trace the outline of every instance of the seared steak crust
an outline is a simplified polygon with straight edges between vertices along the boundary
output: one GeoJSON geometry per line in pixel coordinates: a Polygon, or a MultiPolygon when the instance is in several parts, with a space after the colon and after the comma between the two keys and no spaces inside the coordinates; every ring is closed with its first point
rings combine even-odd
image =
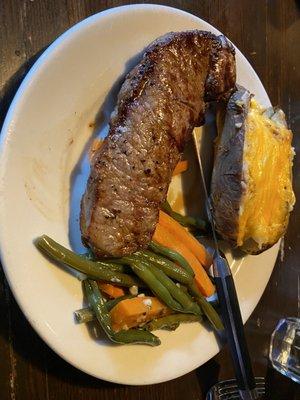
{"type": "Polygon", "coordinates": [[[220,99],[229,95],[235,86],[235,68],[234,49],[224,36],[216,36],[208,32],[192,31],[167,34],[153,42],[146,50],[141,61],[127,76],[120,90],[116,107],[111,117],[109,134],[92,160],[91,171],[81,206],[81,228],[83,241],[99,256],[122,256],[146,247],[151,239],[158,220],[158,210],[165,199],[174,168],[179,160],[182,151],[195,125],[204,122],[205,102],[220,99]]]}

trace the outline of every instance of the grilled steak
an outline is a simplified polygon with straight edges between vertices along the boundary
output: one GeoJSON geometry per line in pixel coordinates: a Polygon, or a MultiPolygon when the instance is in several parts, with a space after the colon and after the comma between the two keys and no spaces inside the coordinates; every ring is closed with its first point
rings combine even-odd
{"type": "Polygon", "coordinates": [[[122,256],[146,247],[151,239],[158,220],[158,210],[166,197],[173,171],[188,140],[195,125],[203,123],[206,102],[223,98],[229,95],[235,85],[235,66],[234,49],[224,36],[216,36],[208,32],[196,31],[169,33],[153,42],[146,50],[141,61],[127,76],[120,90],[116,107],[111,117],[109,134],[92,160],[91,171],[81,205],[81,228],[83,242],[99,256],[122,256]]]}

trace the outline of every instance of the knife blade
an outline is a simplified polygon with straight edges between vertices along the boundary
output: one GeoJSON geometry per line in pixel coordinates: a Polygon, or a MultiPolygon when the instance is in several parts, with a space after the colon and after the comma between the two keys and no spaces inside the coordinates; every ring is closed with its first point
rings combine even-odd
{"type": "Polygon", "coordinates": [[[218,255],[219,249],[218,243],[215,226],[215,223],[213,215],[213,210],[210,198],[208,194],[204,171],[201,156],[201,151],[200,147],[202,131],[202,128],[198,127],[193,130],[192,135],[198,163],[199,168],[205,197],[205,207],[208,219],[211,226],[212,233],[214,244],[214,249],[218,255]]]}

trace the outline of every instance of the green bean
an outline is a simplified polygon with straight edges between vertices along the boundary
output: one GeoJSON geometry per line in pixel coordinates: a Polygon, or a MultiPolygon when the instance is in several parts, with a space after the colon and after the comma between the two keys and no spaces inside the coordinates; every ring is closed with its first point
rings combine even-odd
{"type": "Polygon", "coordinates": [[[185,271],[184,269],[168,259],[148,250],[143,251],[139,251],[133,254],[139,257],[141,257],[154,265],[161,270],[168,276],[183,284],[187,284],[193,279],[190,274],[185,271]]]}
{"type": "MultiPolygon", "coordinates": [[[[164,325],[160,327],[154,327],[154,330],[152,325],[152,329],[150,325],[150,329],[147,330],[150,331],[157,330],[159,329],[169,331],[175,331],[180,325],[180,323],[179,322],[175,322],[171,325],[166,324],[168,323],[164,323],[164,325]]],[[[193,315],[191,314],[187,314],[191,316],[193,315]]],[[[184,315],[186,314],[181,314],[184,315]]]]}
{"type": "Polygon", "coordinates": [[[92,309],[100,325],[110,340],[116,343],[121,344],[135,343],[138,344],[145,344],[153,346],[157,346],[161,343],[159,339],[155,336],[149,332],[131,329],[127,331],[114,332],[111,326],[111,322],[109,313],[108,313],[106,305],[96,282],[92,280],[84,280],[84,286],[87,298],[92,309]]]}
{"type": "Polygon", "coordinates": [[[39,249],[48,255],[48,256],[57,261],[65,264],[87,275],[88,277],[109,282],[116,283],[121,286],[130,287],[134,285],[140,286],[141,282],[135,279],[134,277],[108,269],[106,265],[99,262],[90,261],[83,257],[72,252],[56,242],[52,239],[45,235],[44,235],[36,239],[35,244],[39,249]]]}
{"type": "Polygon", "coordinates": [[[141,280],[145,282],[154,294],[160,299],[170,308],[175,311],[182,312],[182,308],[180,304],[175,300],[174,300],[169,292],[163,284],[157,280],[155,276],[144,262],[140,260],[138,262],[136,259],[132,258],[130,262],[130,265],[133,271],[141,280]]]}
{"type": "Polygon", "coordinates": [[[185,314],[181,313],[182,314],[175,314],[155,319],[146,324],[144,328],[150,331],[161,329],[174,330],[181,324],[179,323],[200,321],[202,320],[201,316],[198,316],[189,314],[185,314]]]}
{"type": "Polygon", "coordinates": [[[97,263],[102,267],[106,267],[114,271],[123,272],[128,272],[128,268],[124,265],[118,262],[118,259],[113,259],[108,261],[108,259],[100,259],[95,256],[90,249],[85,253],[81,254],[82,257],[90,261],[97,263]]]}
{"type": "Polygon", "coordinates": [[[81,256],[89,260],[94,261],[95,261],[95,257],[91,250],[89,249],[88,248],[86,252],[81,254],[81,256]]]}
{"type": "MultiPolygon", "coordinates": [[[[83,308],[75,311],[74,314],[77,323],[81,324],[82,323],[87,323],[94,320],[95,319],[95,315],[91,309],[87,307],[88,308],[83,308]]],[[[110,312],[112,309],[114,307],[120,302],[123,300],[130,299],[134,297],[136,297],[132,295],[126,295],[107,301],[105,304],[108,312],[110,312]]]]}
{"type": "MultiPolygon", "coordinates": [[[[120,271],[121,272],[130,274],[132,272],[129,266],[129,261],[125,258],[127,257],[118,257],[120,258],[105,259],[104,263],[106,264],[109,269],[111,265],[112,265],[115,270],[119,269],[120,271]]],[[[102,263],[103,261],[101,260],[100,262],[102,263]]]]}
{"type": "Polygon", "coordinates": [[[186,293],[189,293],[187,286],[186,286],[182,284],[178,284],[180,285],[180,289],[186,293]]]}
{"type": "Polygon", "coordinates": [[[94,261],[97,265],[98,263],[101,268],[106,268],[112,271],[123,273],[128,273],[129,270],[126,265],[122,265],[117,263],[113,263],[107,262],[103,260],[99,261],[99,260],[96,261],[94,261]]]}
{"type": "Polygon", "coordinates": [[[149,247],[153,252],[166,256],[166,257],[182,266],[193,278],[195,274],[193,270],[189,264],[182,255],[177,252],[166,247],[153,241],[151,241],[149,247]]]}
{"type": "Polygon", "coordinates": [[[195,298],[198,303],[209,321],[215,330],[223,330],[224,328],[223,324],[217,312],[214,308],[199,291],[195,283],[193,282],[189,287],[189,289],[192,294],[195,298]]]}
{"type": "MultiPolygon", "coordinates": [[[[117,265],[124,266],[124,264],[127,265],[129,265],[127,261],[123,258],[125,257],[121,257],[117,258],[109,258],[105,259],[105,263],[107,263],[109,265],[117,265]]],[[[100,262],[102,262],[101,260],[100,262]]]]}
{"type": "Polygon", "coordinates": [[[201,310],[199,306],[192,300],[188,294],[183,291],[162,271],[150,264],[148,264],[148,268],[162,285],[168,290],[171,295],[182,307],[182,312],[187,313],[191,313],[197,315],[201,314],[201,310]]]}
{"type": "Polygon", "coordinates": [[[160,339],[156,336],[147,331],[138,329],[130,329],[126,331],[124,330],[115,333],[114,338],[116,342],[123,344],[146,344],[152,346],[157,346],[161,344],[161,343],[160,339]]]}
{"type": "Polygon", "coordinates": [[[74,315],[77,323],[81,324],[82,323],[87,323],[92,321],[95,319],[95,315],[93,311],[89,308],[84,308],[82,309],[81,309],[74,311],[74,315]]]}
{"type": "Polygon", "coordinates": [[[111,326],[110,316],[108,312],[106,307],[104,298],[101,293],[96,282],[92,280],[87,279],[83,281],[85,293],[90,306],[94,313],[100,325],[107,336],[110,340],[114,341],[114,332],[111,326]]]}
{"type": "Polygon", "coordinates": [[[203,297],[202,298],[198,297],[198,303],[201,307],[203,311],[203,312],[206,316],[215,330],[223,330],[224,328],[223,324],[218,314],[212,305],[203,297]]]}
{"type": "Polygon", "coordinates": [[[160,255],[155,253],[148,250],[144,250],[142,251],[138,251],[130,256],[126,256],[118,259],[109,259],[105,261],[110,262],[115,262],[119,263],[123,265],[126,264],[130,265],[131,262],[135,260],[137,261],[143,260],[149,262],[149,261],[163,271],[167,275],[181,283],[188,284],[194,277],[184,269],[168,259],[160,255]]]}
{"type": "Polygon", "coordinates": [[[189,228],[194,229],[198,229],[204,232],[208,232],[208,226],[207,222],[199,218],[197,218],[189,216],[185,216],[180,214],[173,210],[170,204],[166,201],[164,202],[161,208],[175,220],[183,226],[189,228]]]}

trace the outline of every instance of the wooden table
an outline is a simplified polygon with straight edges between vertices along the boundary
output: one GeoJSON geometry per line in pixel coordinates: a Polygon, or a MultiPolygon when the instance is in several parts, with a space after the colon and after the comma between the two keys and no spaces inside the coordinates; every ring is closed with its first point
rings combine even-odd
{"type": "MultiPolygon", "coordinates": [[[[139,387],[118,386],[95,379],[77,370],[58,357],[37,335],[29,325],[12,296],[1,269],[0,278],[0,317],[0,399],[5,400],[82,399],[86,400],[99,399],[166,400],[185,399],[189,400],[204,399],[207,388],[220,379],[233,377],[233,372],[227,349],[223,349],[217,356],[198,369],[176,380],[159,385],[139,387]]],[[[291,0],[186,0],[160,1],[156,3],[177,7],[194,14],[213,24],[231,39],[242,51],[258,73],[273,103],[278,104],[285,110],[290,125],[295,133],[294,146],[299,152],[300,134],[300,11],[298,2],[291,0]]],[[[29,68],[45,48],[59,35],[72,25],[86,17],[107,8],[135,2],[108,0],[0,0],[0,126],[17,88],[29,68]]],[[[270,335],[278,320],[284,316],[299,316],[300,294],[299,260],[300,256],[299,228],[300,206],[298,202],[291,217],[289,229],[285,239],[285,254],[283,260],[278,260],[271,279],[259,304],[246,325],[246,331],[256,375],[267,376],[270,399],[291,400],[300,399],[300,387],[271,369],[268,362],[268,352],[270,335]]],[[[294,168],[294,186],[296,193],[300,199],[300,157],[296,157],[294,168]]]]}

